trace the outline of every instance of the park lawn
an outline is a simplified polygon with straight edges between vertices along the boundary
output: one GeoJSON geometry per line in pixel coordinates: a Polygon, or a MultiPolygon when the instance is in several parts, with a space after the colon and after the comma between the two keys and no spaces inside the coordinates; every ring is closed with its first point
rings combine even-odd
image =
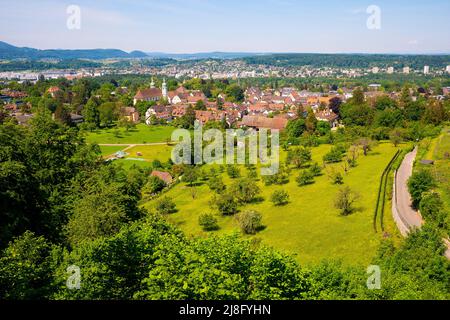
{"type": "MultiPolygon", "coordinates": [[[[326,174],[317,178],[314,184],[303,187],[298,187],[295,179],[298,175],[298,170],[293,170],[288,184],[281,186],[265,186],[259,181],[264,202],[244,206],[241,210],[255,209],[263,215],[263,222],[266,228],[253,237],[261,239],[264,243],[296,256],[299,262],[303,264],[316,263],[325,259],[339,259],[348,264],[368,264],[376,252],[382,235],[373,231],[373,217],[379,183],[382,172],[394,155],[397,149],[388,143],[381,143],[367,157],[361,156],[358,161],[358,166],[350,171],[344,178],[345,184],[361,194],[362,198],[356,205],[357,211],[348,217],[341,216],[333,204],[336,194],[340,187],[331,184],[326,174]],[[278,189],[285,189],[290,194],[290,203],[283,207],[275,207],[270,201],[271,194],[278,189]]],[[[212,194],[206,184],[195,187],[194,195],[191,188],[182,183],[169,190],[165,195],[173,199],[177,206],[178,212],[168,216],[168,220],[178,226],[188,235],[207,236],[198,224],[198,216],[205,212],[213,212],[209,205],[212,194]]],[[[234,217],[224,217],[217,215],[221,229],[215,234],[225,234],[239,231],[234,217]]],[[[322,163],[322,156],[330,150],[331,145],[322,145],[313,149],[313,160],[322,163]]],[[[143,205],[150,210],[154,210],[155,199],[143,205]]],[[[223,181],[228,185],[230,181],[227,176],[223,181]]],[[[247,170],[242,167],[241,172],[245,175],[247,170]]],[[[342,164],[336,164],[335,168],[340,168],[342,164]]]]}
{"type": "Polygon", "coordinates": [[[138,124],[135,129],[131,129],[127,132],[124,128],[115,128],[103,129],[87,133],[86,140],[88,143],[105,144],[135,144],[158,143],[170,140],[174,127],[168,126],[148,126],[144,124],[138,124]]]}
{"type": "Polygon", "coordinates": [[[158,160],[161,162],[167,162],[171,157],[173,146],[168,145],[154,145],[140,146],[136,146],[126,149],[127,156],[126,157],[128,160],[129,158],[136,159],[142,159],[150,163],[154,160],[158,160]],[[138,152],[142,154],[142,156],[138,156],[138,152]]]}
{"type": "Polygon", "coordinates": [[[100,151],[101,149],[102,156],[107,157],[112,155],[119,151],[120,151],[126,148],[125,146],[100,146],[100,151]]]}
{"type": "Polygon", "coordinates": [[[137,161],[125,159],[119,159],[121,160],[116,160],[114,163],[119,165],[123,167],[126,170],[128,170],[135,166],[142,169],[150,169],[152,165],[151,162],[143,161],[137,161]]]}

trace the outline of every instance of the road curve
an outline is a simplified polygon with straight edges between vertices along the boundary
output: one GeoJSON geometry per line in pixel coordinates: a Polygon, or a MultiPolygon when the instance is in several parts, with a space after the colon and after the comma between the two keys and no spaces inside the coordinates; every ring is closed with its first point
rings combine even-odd
{"type": "Polygon", "coordinates": [[[396,185],[397,207],[400,216],[402,220],[406,225],[408,229],[419,228],[424,224],[423,220],[421,216],[412,206],[412,201],[411,196],[408,190],[407,184],[408,180],[411,176],[413,171],[413,165],[418,152],[417,147],[413,151],[407,154],[397,172],[396,179],[396,185]]]}
{"type": "MultiPolygon", "coordinates": [[[[408,190],[407,183],[412,174],[414,162],[417,155],[418,148],[416,147],[413,151],[407,154],[404,159],[396,174],[394,187],[393,208],[393,216],[399,229],[403,236],[406,236],[412,229],[419,228],[425,223],[419,212],[413,208],[411,196],[408,190]]],[[[443,240],[447,248],[445,255],[450,260],[450,241],[444,238],[443,240]]]]}

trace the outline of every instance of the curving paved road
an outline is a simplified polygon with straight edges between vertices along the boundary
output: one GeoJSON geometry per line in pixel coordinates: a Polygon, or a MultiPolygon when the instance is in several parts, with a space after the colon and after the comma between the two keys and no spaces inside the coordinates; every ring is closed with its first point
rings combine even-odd
{"type": "Polygon", "coordinates": [[[397,172],[396,181],[397,208],[401,219],[406,225],[408,229],[419,228],[423,225],[424,222],[421,216],[417,211],[413,209],[412,204],[412,200],[408,190],[407,184],[408,180],[412,174],[414,161],[417,155],[417,146],[414,150],[406,155],[403,162],[397,172]]]}
{"type": "MultiPolygon", "coordinates": [[[[416,147],[414,150],[406,155],[396,175],[393,209],[394,218],[401,233],[405,236],[414,228],[419,228],[425,223],[419,212],[412,207],[412,200],[407,185],[408,180],[412,174],[414,161],[417,155],[418,148],[416,147]]],[[[450,260],[450,241],[447,239],[443,239],[443,240],[447,248],[445,255],[450,260]]]]}

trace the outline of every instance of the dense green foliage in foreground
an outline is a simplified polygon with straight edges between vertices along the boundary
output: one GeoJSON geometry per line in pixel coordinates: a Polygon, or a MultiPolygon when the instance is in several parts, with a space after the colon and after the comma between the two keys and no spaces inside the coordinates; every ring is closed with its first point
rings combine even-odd
{"type": "Polygon", "coordinates": [[[0,296],[7,299],[442,299],[449,298],[450,264],[442,255],[444,250],[438,234],[426,229],[410,236],[400,248],[396,250],[389,241],[384,245],[374,263],[380,266],[382,271],[382,289],[373,291],[367,289],[364,268],[345,267],[335,262],[324,262],[307,269],[298,265],[293,258],[235,235],[202,239],[189,239],[158,217],[153,217],[125,227],[113,236],[82,243],[69,250],[49,243],[42,237],[37,237],[28,232],[13,242],[4,250],[0,259],[0,296]],[[81,286],[79,290],[69,290],[65,284],[70,274],[65,270],[72,265],[81,267],[81,286]]]}
{"type": "Polygon", "coordinates": [[[439,232],[427,227],[413,234],[397,249],[389,240],[384,243],[374,263],[380,266],[382,271],[382,290],[367,291],[365,267],[345,267],[336,262],[325,262],[306,268],[298,264],[293,258],[238,235],[205,238],[189,238],[158,216],[144,211],[137,206],[146,175],[139,169],[126,170],[100,161],[98,148],[85,145],[76,128],[70,128],[51,120],[47,113],[38,114],[28,128],[7,123],[0,125],[0,171],[2,182],[0,188],[2,232],[0,262],[0,298],[5,299],[297,299],[421,299],[450,298],[450,263],[442,256],[444,249],[439,232]],[[65,284],[68,278],[67,268],[73,264],[81,268],[81,287],[70,291],[65,284]]]}

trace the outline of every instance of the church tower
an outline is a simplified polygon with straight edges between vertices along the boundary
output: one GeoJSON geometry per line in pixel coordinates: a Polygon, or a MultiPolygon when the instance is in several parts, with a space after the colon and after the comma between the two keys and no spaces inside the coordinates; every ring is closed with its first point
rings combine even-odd
{"type": "Polygon", "coordinates": [[[165,77],[162,85],[162,95],[165,99],[166,98],[168,97],[168,93],[166,80],[165,77]]]}
{"type": "Polygon", "coordinates": [[[153,77],[151,78],[151,82],[150,86],[151,88],[155,88],[155,83],[153,77]]]}

